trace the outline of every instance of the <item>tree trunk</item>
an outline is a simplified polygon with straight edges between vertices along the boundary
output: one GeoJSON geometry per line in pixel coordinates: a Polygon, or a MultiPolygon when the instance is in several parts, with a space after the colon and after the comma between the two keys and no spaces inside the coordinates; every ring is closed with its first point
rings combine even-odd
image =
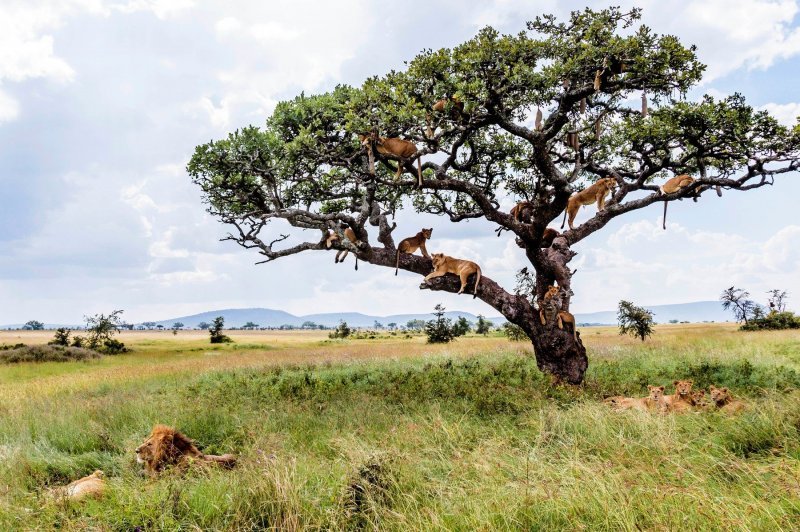
{"type": "MultiPolygon", "coordinates": [[[[539,370],[571,384],[581,384],[588,365],[588,359],[578,331],[574,336],[570,324],[564,324],[564,329],[559,329],[555,319],[547,319],[545,324],[541,324],[539,312],[524,295],[510,294],[488,277],[483,276],[477,291],[477,296],[502,314],[508,321],[521,327],[531,339],[539,370]]],[[[559,285],[569,290],[569,271],[564,265],[574,254],[567,249],[562,237],[559,247],[543,254],[546,259],[558,258],[558,263],[551,265],[558,278],[559,285]]],[[[417,255],[401,253],[399,263],[401,269],[424,275],[432,271],[431,260],[417,255]]],[[[367,253],[358,254],[360,259],[376,265],[395,267],[395,251],[384,248],[368,248],[367,253]]],[[[460,287],[460,281],[457,276],[450,274],[422,282],[419,288],[456,293],[460,287]]],[[[471,275],[463,298],[473,293],[475,278],[471,275]]],[[[554,277],[545,276],[550,284],[554,277]]],[[[567,302],[560,310],[567,310],[567,302]]]]}
{"type": "Polygon", "coordinates": [[[583,381],[585,373],[588,367],[588,358],[580,337],[580,332],[576,330],[574,335],[570,325],[563,324],[564,329],[559,329],[555,320],[548,319],[546,315],[546,323],[542,324],[539,312],[534,310],[533,315],[506,317],[510,321],[520,326],[528,335],[531,340],[538,368],[544,373],[552,374],[556,379],[573,384],[579,384],[583,381]]]}

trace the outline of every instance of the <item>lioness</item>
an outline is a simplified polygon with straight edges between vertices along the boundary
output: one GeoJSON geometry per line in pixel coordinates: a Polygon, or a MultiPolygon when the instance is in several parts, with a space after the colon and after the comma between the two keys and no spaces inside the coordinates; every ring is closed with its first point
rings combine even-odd
{"type": "Polygon", "coordinates": [[[73,501],[79,501],[88,497],[100,498],[104,493],[106,485],[103,478],[104,474],[102,470],[96,470],[90,475],[81,478],[65,486],[54,489],[50,491],[51,496],[61,499],[67,499],[73,501]]]}
{"type": "Polygon", "coordinates": [[[690,410],[695,404],[695,403],[692,393],[693,380],[676,380],[672,383],[675,385],[675,394],[664,396],[664,400],[669,410],[679,412],[690,410]]]}
{"type": "Polygon", "coordinates": [[[649,411],[655,409],[659,412],[665,412],[668,408],[664,401],[664,386],[648,386],[649,392],[649,397],[639,398],[631,398],[620,396],[610,397],[604,400],[604,403],[618,410],[625,410],[632,409],[644,411],[649,411]]]}
{"type": "Polygon", "coordinates": [[[734,413],[746,408],[743,402],[735,400],[726,387],[720,388],[710,385],[710,391],[711,405],[727,413],[734,413]]]}
{"type": "Polygon", "coordinates": [[[431,254],[434,271],[426,276],[424,280],[427,281],[433,278],[443,276],[448,273],[452,273],[459,276],[461,281],[461,286],[458,295],[464,292],[469,276],[475,273],[476,275],[474,297],[476,297],[479,283],[481,278],[481,269],[477,264],[471,261],[453,258],[440,253],[431,254]]]}

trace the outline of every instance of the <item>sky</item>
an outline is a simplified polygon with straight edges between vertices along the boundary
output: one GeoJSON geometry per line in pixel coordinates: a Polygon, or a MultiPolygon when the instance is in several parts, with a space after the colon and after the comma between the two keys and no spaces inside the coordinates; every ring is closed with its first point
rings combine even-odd
{"type": "MultiPolygon", "coordinates": [[[[124,308],[127,321],[158,320],[215,309],[257,307],[281,309],[298,315],[322,312],[355,311],[378,315],[429,311],[440,301],[449,309],[496,315],[495,311],[471,297],[419,290],[420,276],[364,264],[355,272],[351,258],[335,266],[333,252],[312,252],[257,266],[260,256],[221,239],[228,230],[205,212],[200,193],[184,169],[195,147],[246,125],[262,125],[279,101],[345,84],[360,85],[365,78],[399,68],[423,49],[457,46],[488,24],[507,34],[524,30],[525,22],[544,12],[564,17],[571,10],[608,4],[525,0],[406,0],[399,11],[374,0],[303,1],[97,0],[1,0],[0,5],[0,325],[36,319],[48,323],[80,323],[84,315],[124,308]]],[[[619,218],[575,247],[572,312],[612,310],[620,299],[651,305],[716,299],[730,284],[748,289],[758,301],[773,287],[790,290],[789,307],[800,308],[800,222],[796,218],[800,185],[796,173],[778,178],[774,186],[670,204],[667,232],[661,229],[661,207],[656,205],[619,218]]],[[[785,124],[794,124],[800,111],[800,2],[784,0],[618,1],[613,3],[644,8],[643,21],[658,33],[677,35],[684,44],[696,43],[700,59],[709,66],[704,80],[691,97],[742,92],[753,106],[767,109],[785,124]]],[[[420,227],[435,227],[428,249],[479,262],[485,274],[510,289],[525,257],[508,232],[498,239],[490,223],[477,221],[457,224],[434,217],[400,213],[396,238],[416,233],[420,227]]]]}

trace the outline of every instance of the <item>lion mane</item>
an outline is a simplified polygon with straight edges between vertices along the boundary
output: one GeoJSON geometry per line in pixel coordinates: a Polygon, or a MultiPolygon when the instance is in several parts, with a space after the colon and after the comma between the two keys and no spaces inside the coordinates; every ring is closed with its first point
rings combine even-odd
{"type": "Polygon", "coordinates": [[[154,476],[168,467],[172,466],[180,468],[184,468],[191,463],[199,462],[203,463],[218,464],[229,468],[234,466],[237,458],[231,454],[226,454],[221,456],[204,454],[194,445],[193,441],[179,431],[171,427],[163,425],[156,425],[149,436],[135,451],[137,462],[143,464],[147,474],[154,476]]]}

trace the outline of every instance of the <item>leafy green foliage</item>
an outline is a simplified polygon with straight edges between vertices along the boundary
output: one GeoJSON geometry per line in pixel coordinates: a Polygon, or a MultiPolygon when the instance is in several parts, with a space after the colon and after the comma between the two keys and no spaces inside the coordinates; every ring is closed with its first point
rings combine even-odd
{"type": "Polygon", "coordinates": [[[741,330],[753,331],[758,330],[769,330],[796,329],[800,328],[800,318],[792,312],[784,311],[786,312],[778,312],[770,313],[761,317],[753,318],[748,323],[741,325],[741,330]]]}
{"type": "Polygon", "coordinates": [[[29,320],[23,327],[23,329],[28,330],[42,330],[44,329],[44,325],[42,322],[35,320],[29,320]]]}
{"type": "Polygon", "coordinates": [[[452,326],[452,331],[454,336],[457,337],[466,335],[471,329],[472,325],[464,316],[460,316],[452,326]]]}
{"type": "Polygon", "coordinates": [[[87,335],[85,342],[77,336],[73,340],[73,345],[79,347],[85,343],[85,347],[103,352],[107,354],[117,354],[127,352],[123,343],[113,339],[113,336],[119,332],[123,310],[115,310],[107,315],[100,313],[93,316],[85,316],[87,335]]]}
{"type": "Polygon", "coordinates": [[[329,334],[329,338],[335,339],[337,338],[344,339],[350,336],[352,332],[351,328],[348,325],[344,320],[341,320],[337,328],[329,334]]]}
{"type": "Polygon", "coordinates": [[[653,317],[653,313],[645,308],[636,306],[630,302],[623,300],[619,302],[618,311],[619,335],[629,334],[639,338],[643,341],[653,334],[653,328],[654,322],[653,317]]]}
{"type": "Polygon", "coordinates": [[[224,317],[220,316],[213,319],[212,325],[208,328],[210,336],[210,343],[214,344],[223,343],[231,343],[232,339],[223,333],[224,323],[224,317]]]}
{"type": "Polygon", "coordinates": [[[69,346],[70,344],[70,339],[69,337],[71,332],[68,328],[57,328],[54,337],[48,344],[50,345],[69,346]]]}
{"type": "Polygon", "coordinates": [[[452,320],[444,317],[445,313],[445,308],[440,304],[436,304],[434,313],[435,319],[428,321],[425,326],[425,332],[428,339],[428,343],[447,343],[454,339],[456,335],[452,324],[452,320]]]}
{"type": "Polygon", "coordinates": [[[477,316],[478,319],[476,323],[475,330],[477,334],[487,335],[493,326],[492,322],[488,320],[482,315],[477,316]]]}
{"type": "Polygon", "coordinates": [[[523,341],[528,340],[528,337],[524,330],[519,326],[509,322],[503,323],[503,332],[507,337],[511,341],[523,341]]]}

